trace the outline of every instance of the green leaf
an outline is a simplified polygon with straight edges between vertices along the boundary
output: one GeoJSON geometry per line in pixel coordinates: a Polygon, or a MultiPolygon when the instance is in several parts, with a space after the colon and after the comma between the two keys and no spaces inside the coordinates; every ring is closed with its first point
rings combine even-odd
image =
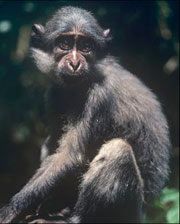
{"type": "Polygon", "coordinates": [[[165,188],[163,191],[163,193],[160,200],[162,203],[173,202],[177,204],[179,203],[179,192],[175,189],[171,189],[165,188]]]}
{"type": "Polygon", "coordinates": [[[174,206],[170,209],[169,210],[167,213],[166,218],[169,224],[170,223],[179,223],[179,206],[177,205],[175,206],[174,206]]]}

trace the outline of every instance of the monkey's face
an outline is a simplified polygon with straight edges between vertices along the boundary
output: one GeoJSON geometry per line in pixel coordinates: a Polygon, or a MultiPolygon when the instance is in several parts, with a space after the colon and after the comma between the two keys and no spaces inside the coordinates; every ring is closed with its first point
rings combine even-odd
{"type": "Polygon", "coordinates": [[[84,79],[88,78],[86,77],[89,72],[91,65],[95,56],[95,43],[89,38],[80,33],[72,33],[74,32],[65,34],[67,33],[62,34],[55,40],[54,49],[54,54],[56,70],[56,75],[59,76],[64,79],[64,81],[74,82],[80,79],[84,79]]]}
{"type": "Polygon", "coordinates": [[[99,26],[94,18],[90,14],[85,11],[82,13],[66,13],[66,10],[62,9],[47,23],[45,27],[39,24],[34,24],[32,28],[32,32],[30,41],[31,45],[31,54],[36,64],[40,71],[44,73],[49,75],[54,80],[60,81],[60,85],[62,80],[68,83],[76,83],[80,81],[85,80],[89,83],[90,82],[99,80],[99,74],[96,67],[97,67],[98,61],[105,57],[106,53],[107,42],[111,39],[107,36],[109,35],[109,30],[104,30],[99,26]]]}

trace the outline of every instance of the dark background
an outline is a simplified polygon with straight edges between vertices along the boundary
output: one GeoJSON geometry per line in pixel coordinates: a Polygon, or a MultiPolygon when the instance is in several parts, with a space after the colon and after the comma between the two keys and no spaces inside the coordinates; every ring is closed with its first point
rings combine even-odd
{"type": "Polygon", "coordinates": [[[169,181],[161,196],[157,199],[146,206],[144,220],[146,222],[166,222],[173,223],[178,222],[178,198],[179,180],[178,176],[179,158],[179,61],[179,1],[102,1],[97,1],[0,1],[0,207],[27,182],[39,165],[39,161],[40,147],[47,133],[45,126],[46,117],[44,111],[43,96],[45,81],[42,74],[37,71],[28,54],[28,44],[31,27],[33,23],[44,23],[53,13],[58,8],[65,5],[79,6],[93,12],[97,19],[104,29],[110,28],[113,39],[111,49],[111,53],[119,58],[122,65],[136,75],[145,82],[159,98],[169,123],[172,143],[171,172],[169,181]]]}

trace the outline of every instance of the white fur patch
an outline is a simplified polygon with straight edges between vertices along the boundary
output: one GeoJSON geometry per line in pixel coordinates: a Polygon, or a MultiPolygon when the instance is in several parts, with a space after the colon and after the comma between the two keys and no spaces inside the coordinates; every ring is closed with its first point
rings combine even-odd
{"type": "Polygon", "coordinates": [[[49,73],[53,68],[54,64],[54,60],[52,56],[39,49],[31,48],[31,55],[34,60],[36,64],[36,65],[41,72],[44,73],[49,73]]]}

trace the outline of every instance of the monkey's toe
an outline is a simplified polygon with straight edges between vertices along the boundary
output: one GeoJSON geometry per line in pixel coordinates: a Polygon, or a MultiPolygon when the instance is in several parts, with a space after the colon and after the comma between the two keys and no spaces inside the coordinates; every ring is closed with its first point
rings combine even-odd
{"type": "Polygon", "coordinates": [[[28,223],[31,224],[42,224],[47,223],[45,224],[50,223],[48,224],[52,223],[65,224],[66,222],[62,220],[54,220],[40,219],[36,219],[28,223]]]}

